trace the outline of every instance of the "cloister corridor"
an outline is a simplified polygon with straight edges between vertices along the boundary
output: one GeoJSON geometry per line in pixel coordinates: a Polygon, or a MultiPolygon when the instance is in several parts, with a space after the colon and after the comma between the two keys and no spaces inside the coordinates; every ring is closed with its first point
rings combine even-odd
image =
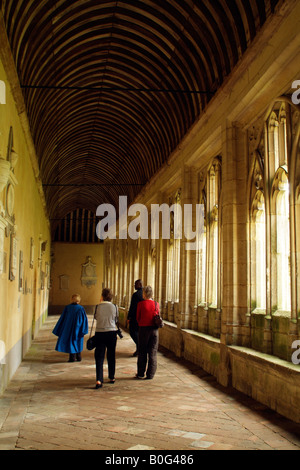
{"type": "Polygon", "coordinates": [[[124,339],[118,340],[116,382],[112,386],[105,376],[104,388],[95,391],[94,384],[95,369],[93,352],[84,350],[82,363],[66,363],[67,355],[54,351],[56,338],[51,332],[58,317],[50,316],[44,324],[0,401],[0,450],[102,450],[103,459],[114,451],[127,451],[125,455],[146,455],[152,451],[157,454],[161,451],[182,451],[187,455],[192,455],[195,462],[200,462],[199,450],[300,450],[300,426],[290,421],[233,389],[220,386],[215,379],[200,368],[184,360],[179,360],[165,350],[159,351],[158,370],[153,381],[134,380],[137,359],[132,357],[133,343],[128,333],[124,330],[124,339]]]}
{"type": "MultiPolygon", "coordinates": [[[[300,0],[0,0],[0,450],[102,450],[100,458],[116,450],[123,455],[139,451],[191,454],[200,466],[199,450],[300,450],[300,169],[300,0]],[[160,311],[165,326],[159,329],[158,373],[144,381],[133,378],[138,373],[131,328],[136,319],[131,308],[137,280],[147,291],[140,331],[151,339],[153,357],[158,343],[149,305],[160,311]],[[94,313],[97,317],[98,340],[103,332],[115,346],[116,315],[125,337],[117,340],[116,383],[96,378],[94,352],[85,348],[94,313]],[[67,357],[55,348],[56,336],[51,332],[68,307],[81,314],[84,339],[81,362],[67,363],[67,357]],[[111,296],[101,307],[104,290],[111,296]]],[[[100,344],[97,366],[103,358],[103,348],[100,344]]],[[[67,353],[79,354],[78,345],[67,353]]]]}

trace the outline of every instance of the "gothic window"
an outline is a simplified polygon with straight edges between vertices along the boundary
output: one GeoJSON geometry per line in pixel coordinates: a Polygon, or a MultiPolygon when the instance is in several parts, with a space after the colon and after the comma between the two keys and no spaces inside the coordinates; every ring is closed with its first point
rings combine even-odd
{"type": "Polygon", "coordinates": [[[271,262],[272,290],[271,294],[272,298],[272,311],[291,311],[291,280],[290,257],[290,209],[288,159],[289,137],[288,127],[290,112],[290,108],[288,104],[284,102],[278,102],[275,105],[269,119],[268,128],[268,163],[269,179],[272,183],[270,198],[271,223],[270,227],[271,235],[271,262]]]}
{"type": "Polygon", "coordinates": [[[290,228],[289,205],[289,184],[287,172],[281,167],[276,174],[273,185],[273,200],[275,208],[275,226],[273,227],[276,234],[275,241],[276,264],[277,280],[277,310],[282,311],[291,311],[291,290],[290,255],[290,228]]]}
{"type": "Polygon", "coordinates": [[[252,280],[251,285],[253,286],[252,291],[252,296],[251,300],[252,308],[266,310],[266,227],[265,204],[263,192],[259,189],[255,195],[252,205],[251,216],[251,271],[252,269],[251,278],[252,280]]]}
{"type": "Polygon", "coordinates": [[[206,210],[205,212],[206,204],[206,198],[205,191],[203,191],[202,196],[200,200],[200,204],[203,204],[204,208],[204,220],[203,229],[200,234],[197,234],[197,263],[196,267],[197,285],[197,304],[204,305],[206,306],[206,252],[207,248],[206,233],[206,210]]]}
{"type": "Polygon", "coordinates": [[[221,192],[221,162],[219,158],[215,158],[207,172],[201,194],[200,203],[204,205],[204,226],[202,231],[197,238],[197,263],[196,267],[197,283],[197,303],[202,305],[209,306],[214,308],[219,307],[220,289],[220,221],[219,212],[221,192]]]}
{"type": "Polygon", "coordinates": [[[179,302],[179,285],[180,263],[180,240],[174,240],[170,242],[168,253],[167,275],[168,295],[168,300],[174,302],[179,302]]]}
{"type": "Polygon", "coordinates": [[[178,232],[178,222],[180,226],[180,215],[176,208],[180,205],[180,198],[181,200],[180,189],[176,194],[174,199],[170,199],[170,206],[175,205],[175,211],[171,211],[170,215],[170,219],[171,227],[169,245],[168,249],[167,272],[167,297],[169,301],[175,302],[179,302],[179,293],[180,271],[180,245],[181,239],[177,238],[178,232]]]}
{"type": "Polygon", "coordinates": [[[209,170],[208,174],[207,189],[208,187],[207,202],[207,218],[208,216],[207,225],[208,223],[207,232],[207,255],[208,261],[208,296],[207,300],[210,307],[218,307],[218,299],[220,286],[219,283],[219,269],[220,265],[219,246],[219,217],[220,195],[221,178],[220,169],[220,164],[219,160],[215,160],[209,170]]]}
{"type": "Polygon", "coordinates": [[[289,167],[292,132],[291,119],[291,105],[283,101],[277,101],[265,122],[264,132],[257,148],[253,171],[250,204],[250,250],[251,264],[250,268],[251,276],[251,309],[271,310],[270,313],[279,312],[291,312],[291,245],[290,194],[289,167]],[[262,142],[265,142],[265,150],[264,159],[259,157],[262,142]],[[266,299],[270,300],[269,306],[266,305],[266,299]],[[267,280],[267,272],[270,273],[267,280]]]}
{"type": "Polygon", "coordinates": [[[279,166],[279,124],[277,115],[274,110],[269,117],[268,126],[268,154],[269,152],[268,158],[271,172],[279,166]]]}

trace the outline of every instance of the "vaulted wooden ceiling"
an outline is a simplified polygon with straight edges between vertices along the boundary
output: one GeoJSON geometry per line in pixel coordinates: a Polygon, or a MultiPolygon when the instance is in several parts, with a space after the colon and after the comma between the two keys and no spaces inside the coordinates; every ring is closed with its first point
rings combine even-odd
{"type": "Polygon", "coordinates": [[[95,211],[98,205],[105,202],[118,206],[118,195],[127,195],[131,201],[164,163],[237,63],[277,5],[278,0],[132,0],[125,1],[83,0],[2,0],[1,7],[8,36],[24,96],[37,155],[48,208],[51,219],[63,218],[68,213],[79,208],[95,211]]]}

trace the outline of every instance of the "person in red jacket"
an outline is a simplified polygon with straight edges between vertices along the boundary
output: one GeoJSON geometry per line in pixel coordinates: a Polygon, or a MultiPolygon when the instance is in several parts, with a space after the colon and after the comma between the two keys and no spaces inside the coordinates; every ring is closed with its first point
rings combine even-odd
{"type": "Polygon", "coordinates": [[[146,379],[153,379],[157,368],[158,332],[158,328],[154,326],[154,318],[155,314],[159,313],[159,303],[152,301],[153,293],[152,286],[147,286],[143,288],[143,301],[140,301],[137,306],[137,314],[136,316],[139,327],[138,350],[137,373],[136,377],[141,379],[143,379],[146,371],[146,379]]]}

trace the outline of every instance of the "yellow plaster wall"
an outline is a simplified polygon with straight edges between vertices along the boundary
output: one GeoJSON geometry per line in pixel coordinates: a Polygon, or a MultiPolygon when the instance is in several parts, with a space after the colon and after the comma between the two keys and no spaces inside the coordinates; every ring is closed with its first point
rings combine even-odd
{"type": "Polygon", "coordinates": [[[103,244],[62,243],[58,242],[52,244],[52,258],[51,279],[50,302],[49,312],[57,314],[61,313],[61,307],[70,303],[70,299],[73,293],[77,293],[81,295],[81,304],[87,308],[87,313],[90,313],[95,305],[99,302],[103,285],[104,276],[103,273],[103,244]],[[90,255],[92,263],[96,265],[97,283],[89,288],[81,283],[82,266],[87,260],[90,255]],[[63,274],[69,277],[68,290],[61,289],[60,278],[63,274]]]}
{"type": "MultiPolygon", "coordinates": [[[[47,314],[48,297],[47,278],[42,286],[41,279],[41,273],[46,271],[46,263],[50,263],[50,236],[49,223],[40,189],[40,183],[34,173],[32,165],[33,147],[28,145],[28,139],[11,90],[6,71],[0,60],[0,79],[6,84],[6,104],[0,104],[0,158],[6,160],[10,128],[13,127],[13,147],[18,155],[18,160],[14,170],[14,175],[17,181],[14,191],[14,205],[15,227],[17,243],[17,274],[15,280],[9,280],[10,237],[5,234],[4,239],[3,254],[5,262],[4,272],[0,274],[0,339],[5,348],[5,356],[2,360],[1,379],[1,388],[13,373],[30,345],[32,337],[47,314]],[[23,290],[19,289],[19,274],[20,251],[23,251],[23,290]],[[31,237],[34,241],[34,248],[33,268],[30,267],[30,257],[31,237]],[[42,242],[46,242],[46,249],[41,256],[40,246],[42,242]]],[[[6,186],[0,193],[2,208],[0,216],[3,223],[6,224],[5,206],[6,202],[6,186]]]]}

